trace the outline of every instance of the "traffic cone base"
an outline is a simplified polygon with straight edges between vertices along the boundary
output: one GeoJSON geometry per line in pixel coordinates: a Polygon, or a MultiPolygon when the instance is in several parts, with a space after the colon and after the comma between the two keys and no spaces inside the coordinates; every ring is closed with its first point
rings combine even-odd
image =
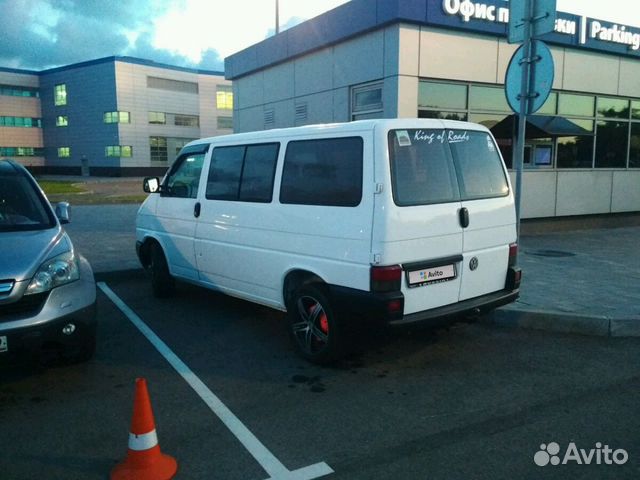
{"type": "Polygon", "coordinates": [[[140,452],[129,452],[125,461],[115,466],[111,473],[111,480],[169,480],[173,478],[177,472],[177,463],[175,459],[168,455],[161,453],[159,446],[156,445],[157,453],[150,455],[134,455],[140,452]]]}
{"type": "Polygon", "coordinates": [[[115,466],[111,472],[110,480],[170,480],[175,476],[178,466],[174,458],[161,452],[157,438],[151,405],[145,379],[137,378],[133,413],[129,438],[127,455],[124,461],[115,466]]]}

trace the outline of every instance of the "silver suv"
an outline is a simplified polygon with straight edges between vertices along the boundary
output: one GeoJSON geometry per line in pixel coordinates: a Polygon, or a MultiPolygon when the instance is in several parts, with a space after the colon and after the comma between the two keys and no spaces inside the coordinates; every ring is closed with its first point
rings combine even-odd
{"type": "Polygon", "coordinates": [[[42,358],[44,354],[59,354],[72,361],[86,361],[94,355],[96,341],[96,288],[92,270],[88,262],[75,251],[71,241],[61,224],[68,223],[68,203],[57,204],[54,210],[34,179],[24,167],[10,160],[0,160],[0,359],[25,352],[31,357],[42,358]]]}

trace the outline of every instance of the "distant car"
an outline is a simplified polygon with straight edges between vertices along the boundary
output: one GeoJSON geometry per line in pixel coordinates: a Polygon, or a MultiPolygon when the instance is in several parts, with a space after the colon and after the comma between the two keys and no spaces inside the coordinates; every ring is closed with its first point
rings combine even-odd
{"type": "Polygon", "coordinates": [[[61,225],[69,222],[68,203],[57,204],[54,210],[35,180],[24,167],[10,160],[0,160],[0,359],[23,353],[39,358],[59,355],[70,361],[86,361],[94,355],[96,343],[96,287],[92,269],[86,259],[76,252],[70,239],[61,225]]]}

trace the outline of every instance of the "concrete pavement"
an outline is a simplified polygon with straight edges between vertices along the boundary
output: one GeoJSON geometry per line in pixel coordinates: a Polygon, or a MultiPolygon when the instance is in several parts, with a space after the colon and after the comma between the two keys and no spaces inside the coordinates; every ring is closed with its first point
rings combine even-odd
{"type": "Polygon", "coordinates": [[[523,270],[523,279],[520,298],[516,302],[493,313],[485,320],[506,325],[591,335],[618,336],[640,336],[640,252],[637,246],[640,239],[640,226],[602,228],[521,235],[519,264],[523,270]]]}

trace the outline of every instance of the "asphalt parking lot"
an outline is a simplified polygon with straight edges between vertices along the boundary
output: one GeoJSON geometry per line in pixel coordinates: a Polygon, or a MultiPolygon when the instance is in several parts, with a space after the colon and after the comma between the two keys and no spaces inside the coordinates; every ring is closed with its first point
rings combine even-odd
{"type": "Polygon", "coordinates": [[[3,365],[0,371],[0,479],[104,479],[126,453],[135,377],[145,377],[148,381],[161,448],[179,461],[178,479],[339,478],[343,479],[506,478],[637,478],[640,474],[640,389],[639,338],[592,337],[502,328],[485,324],[461,324],[447,330],[389,332],[359,331],[353,355],[334,367],[315,367],[298,358],[290,348],[281,313],[183,284],[174,299],[155,300],[142,271],[102,275],[103,284],[161,340],[193,375],[233,416],[213,412],[209,405],[105,293],[99,292],[99,339],[96,357],[87,364],[39,369],[25,364],[3,365]],[[600,444],[625,449],[630,459],[623,465],[535,465],[533,457],[549,441],[589,450],[600,444]],[[246,429],[253,437],[243,443],[231,432],[246,429]],[[327,467],[335,473],[320,478],[327,467]],[[280,467],[297,474],[285,475],[280,467]]]}

